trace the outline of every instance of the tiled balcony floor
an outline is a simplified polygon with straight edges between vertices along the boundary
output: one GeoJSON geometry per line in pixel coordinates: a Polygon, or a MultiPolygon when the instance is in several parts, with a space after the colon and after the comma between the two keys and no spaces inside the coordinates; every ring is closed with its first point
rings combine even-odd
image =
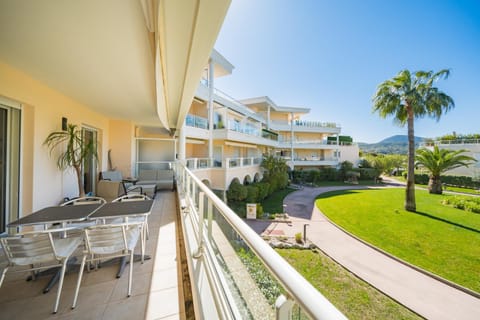
{"type": "MultiPolygon", "coordinates": [[[[183,314],[179,301],[183,301],[179,292],[176,257],[175,206],[176,197],[174,192],[162,191],[157,194],[152,212],[149,218],[150,238],[147,242],[146,251],[152,258],[143,264],[139,262],[134,263],[133,275],[132,296],[127,298],[128,265],[121,279],[116,279],[115,275],[118,269],[118,264],[106,264],[96,271],[85,272],[80,290],[77,306],[74,310],[70,309],[73,299],[73,295],[78,273],[74,271],[66,274],[58,314],[52,314],[57,285],[47,294],[42,293],[43,288],[50,277],[41,277],[34,281],[25,281],[27,273],[9,273],[0,289],[0,319],[158,319],[181,319],[183,314]]],[[[140,243],[136,249],[140,251],[140,243]]]]}

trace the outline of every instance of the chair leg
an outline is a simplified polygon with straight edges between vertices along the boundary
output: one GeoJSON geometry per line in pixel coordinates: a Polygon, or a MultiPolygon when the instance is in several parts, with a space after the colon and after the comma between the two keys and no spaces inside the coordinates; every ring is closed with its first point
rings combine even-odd
{"type": "Polygon", "coordinates": [[[8,267],[5,267],[2,271],[2,273],[0,277],[0,287],[2,286],[6,273],[8,269],[8,267]]]}
{"type": "Polygon", "coordinates": [[[129,273],[128,288],[127,297],[130,297],[131,295],[132,280],[133,274],[134,255],[134,250],[131,250],[130,257],[129,269],[129,273]]]}
{"type": "Polygon", "coordinates": [[[60,272],[60,276],[58,286],[57,292],[55,306],[54,304],[54,309],[53,313],[56,314],[58,310],[59,303],[62,289],[63,285],[64,277],[66,270],[68,259],[69,258],[65,258],[60,272]]]}
{"type": "Polygon", "coordinates": [[[81,265],[80,268],[75,291],[73,303],[71,308],[74,309],[76,306],[79,290],[83,274],[84,266],[85,268],[85,262],[87,257],[85,254],[82,259],[81,265]]]}

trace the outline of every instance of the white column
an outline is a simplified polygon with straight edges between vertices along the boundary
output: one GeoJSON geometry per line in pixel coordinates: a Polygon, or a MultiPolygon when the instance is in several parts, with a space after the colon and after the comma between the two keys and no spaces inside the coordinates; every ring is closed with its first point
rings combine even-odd
{"type": "Polygon", "coordinates": [[[178,160],[182,162],[183,163],[185,163],[186,155],[186,130],[185,123],[179,131],[178,148],[178,160]]]}
{"type": "Polygon", "coordinates": [[[270,110],[271,108],[269,104],[267,107],[267,129],[270,130],[270,110]]]}
{"type": "Polygon", "coordinates": [[[208,155],[209,159],[213,159],[213,117],[214,113],[213,106],[214,84],[214,64],[212,60],[210,58],[209,62],[208,75],[208,86],[209,90],[208,103],[207,108],[208,106],[208,112],[209,132],[208,155]]]}

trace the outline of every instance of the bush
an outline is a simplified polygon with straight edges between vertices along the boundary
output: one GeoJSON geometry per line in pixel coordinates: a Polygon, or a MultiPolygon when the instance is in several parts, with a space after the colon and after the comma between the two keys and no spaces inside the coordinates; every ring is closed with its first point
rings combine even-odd
{"type": "Polygon", "coordinates": [[[476,213],[480,213],[480,198],[470,197],[459,196],[455,196],[453,197],[445,198],[441,203],[444,205],[450,205],[455,208],[466,211],[476,213]]]}
{"type": "Polygon", "coordinates": [[[267,182],[260,182],[255,184],[253,184],[257,187],[258,191],[258,200],[264,200],[270,193],[269,194],[270,188],[270,184],[267,182]]]}
{"type": "Polygon", "coordinates": [[[361,168],[357,171],[360,172],[360,180],[371,180],[375,179],[380,176],[380,174],[379,170],[372,168],[361,168]]]}
{"type": "Polygon", "coordinates": [[[235,180],[233,180],[229,187],[228,191],[227,192],[227,197],[228,201],[241,201],[245,200],[248,194],[247,188],[246,187],[235,180]]]}
{"type": "Polygon", "coordinates": [[[258,193],[258,187],[254,185],[250,185],[246,186],[247,193],[246,200],[247,203],[255,203],[259,200],[258,193]]]}
{"type": "Polygon", "coordinates": [[[263,211],[263,206],[259,203],[257,203],[256,210],[256,215],[257,219],[259,219],[263,218],[264,210],[263,211]]]}
{"type": "Polygon", "coordinates": [[[300,233],[296,233],[295,236],[295,241],[300,244],[303,243],[302,234],[303,233],[298,232],[300,233]]]}

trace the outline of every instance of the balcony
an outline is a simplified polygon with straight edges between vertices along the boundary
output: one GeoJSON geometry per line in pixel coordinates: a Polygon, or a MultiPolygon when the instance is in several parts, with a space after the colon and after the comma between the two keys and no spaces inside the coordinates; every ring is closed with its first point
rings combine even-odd
{"type": "MultiPolygon", "coordinates": [[[[338,146],[335,142],[335,144],[328,143],[327,140],[306,140],[296,139],[294,140],[293,141],[293,148],[296,149],[325,149],[332,150],[338,148],[338,146]]],[[[292,140],[283,140],[278,142],[278,148],[282,148],[287,149],[291,148],[292,144],[292,140]]]]}
{"type": "Polygon", "coordinates": [[[261,164],[262,158],[258,157],[245,157],[243,158],[226,158],[221,161],[216,160],[208,158],[192,158],[186,159],[186,166],[189,170],[194,171],[203,169],[216,168],[221,168],[221,169],[242,167],[257,166],[261,164]]]}
{"type": "Polygon", "coordinates": [[[338,158],[332,157],[313,157],[299,158],[295,158],[293,162],[290,157],[282,157],[287,163],[291,168],[292,164],[294,166],[336,166],[340,163],[339,162],[338,158]]]}
{"type": "MultiPolygon", "coordinates": [[[[331,133],[340,133],[341,129],[339,124],[329,122],[309,121],[297,120],[293,122],[293,132],[308,132],[331,133]]],[[[279,131],[292,131],[292,123],[288,121],[271,121],[270,126],[271,129],[279,131]]]]}

